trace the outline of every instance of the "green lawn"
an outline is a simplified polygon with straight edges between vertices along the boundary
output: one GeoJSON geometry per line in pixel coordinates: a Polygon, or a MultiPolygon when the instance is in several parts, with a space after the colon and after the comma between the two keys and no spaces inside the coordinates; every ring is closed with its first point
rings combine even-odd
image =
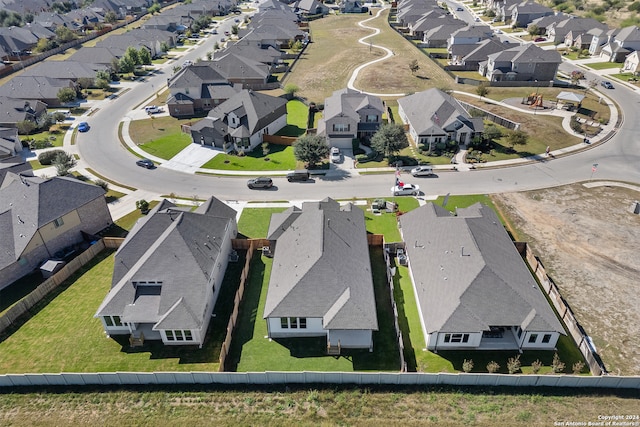
{"type": "Polygon", "coordinates": [[[249,171],[295,170],[296,166],[296,161],[293,152],[293,147],[275,144],[269,144],[269,154],[265,156],[261,145],[257,146],[253,151],[249,152],[244,156],[233,155],[229,154],[226,155],[222,154],[216,156],[212,159],[204,164],[201,168],[209,169],[224,170],[249,171]]]}
{"type": "Polygon", "coordinates": [[[285,208],[244,208],[238,224],[238,232],[248,238],[266,238],[272,213],[278,213],[287,209],[285,208]]]}
{"type": "Polygon", "coordinates": [[[30,160],[29,163],[31,166],[33,170],[37,170],[45,168],[52,166],[50,165],[43,165],[37,160],[30,160]]]}
{"type": "Polygon", "coordinates": [[[239,262],[229,264],[215,311],[217,315],[211,322],[205,344],[202,349],[191,347],[174,348],[165,347],[158,342],[148,341],[142,348],[130,349],[126,336],[115,339],[106,337],[100,321],[92,317],[110,288],[114,259],[113,253],[104,251],[39,304],[31,313],[31,317],[0,344],[0,373],[52,372],[179,371],[218,371],[220,344],[225,335],[229,313],[233,306],[233,298],[243,263],[244,253],[239,262]]]}
{"type": "Polygon", "coordinates": [[[306,132],[309,109],[304,103],[299,100],[290,100],[287,104],[287,125],[276,133],[276,135],[289,136],[297,137],[302,135],[306,132]]]}
{"type": "Polygon", "coordinates": [[[31,134],[21,138],[22,140],[31,139],[37,141],[47,141],[54,147],[62,147],[66,131],[70,128],[70,124],[66,123],[56,124],[52,125],[49,130],[31,134]]]}
{"type": "Polygon", "coordinates": [[[612,62],[599,62],[595,63],[591,63],[583,64],[592,69],[599,70],[615,68],[621,68],[623,64],[612,62]]]}
{"type": "Polygon", "coordinates": [[[148,153],[166,160],[169,160],[192,142],[190,135],[186,133],[181,133],[181,125],[194,121],[184,119],[180,120],[168,116],[166,117],[155,117],[147,119],[131,121],[129,129],[129,133],[132,140],[148,153]]]}
{"type": "Polygon", "coordinates": [[[384,276],[384,263],[382,259],[382,250],[371,250],[372,264],[376,293],[378,321],[380,330],[374,333],[374,351],[360,350],[343,351],[344,355],[339,357],[326,356],[324,352],[326,347],[326,338],[305,338],[268,340],[266,321],[262,318],[273,259],[256,255],[252,259],[251,271],[240,312],[238,327],[235,333],[227,369],[234,371],[312,371],[399,370],[399,360],[397,354],[397,343],[394,336],[391,306],[389,298],[384,296],[388,293],[384,276]]]}
{"type": "MultiPolygon", "coordinates": [[[[371,203],[374,199],[371,199],[366,206],[357,205],[364,210],[366,227],[368,233],[375,234],[383,234],[385,237],[385,242],[398,242],[402,240],[397,225],[397,217],[395,213],[388,213],[374,214],[371,210],[371,203]]],[[[397,202],[399,212],[407,212],[417,208],[419,205],[418,200],[412,197],[389,197],[384,200],[397,202]]]]}

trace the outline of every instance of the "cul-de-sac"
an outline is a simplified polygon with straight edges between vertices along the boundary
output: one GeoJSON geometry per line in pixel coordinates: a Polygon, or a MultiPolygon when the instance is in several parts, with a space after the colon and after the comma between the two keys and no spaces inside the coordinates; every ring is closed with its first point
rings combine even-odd
{"type": "MultiPolygon", "coordinates": [[[[46,2],[4,0],[0,16],[0,387],[10,390],[26,386],[119,386],[182,384],[424,385],[574,389],[640,390],[640,270],[637,261],[640,244],[640,55],[640,22],[637,2],[596,6],[578,1],[436,0],[295,0],[231,0],[46,2]]],[[[516,408],[491,421],[483,412],[472,417],[480,425],[546,425],[557,420],[516,408]]],[[[598,420],[598,404],[574,413],[575,422],[598,420]]],[[[447,425],[440,414],[418,416],[413,421],[447,425]]],[[[324,415],[327,423],[363,423],[369,418],[333,419],[324,415]]],[[[462,413],[450,425],[470,423],[469,413],[462,413]]]]}

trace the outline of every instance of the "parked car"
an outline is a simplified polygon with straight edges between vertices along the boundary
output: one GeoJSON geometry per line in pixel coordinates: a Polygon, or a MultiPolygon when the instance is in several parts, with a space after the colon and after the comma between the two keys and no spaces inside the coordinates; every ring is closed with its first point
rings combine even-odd
{"type": "Polygon", "coordinates": [[[497,29],[493,32],[496,34],[502,34],[502,31],[499,29],[497,29]]]}
{"type": "Polygon", "coordinates": [[[420,190],[418,185],[410,184],[405,183],[404,185],[397,185],[391,188],[391,191],[394,196],[409,195],[416,196],[420,194],[420,190]]]}
{"type": "Polygon", "coordinates": [[[458,7],[457,6],[456,11],[464,11],[464,8],[462,7],[458,7]]]}
{"type": "Polygon", "coordinates": [[[614,87],[611,82],[607,81],[603,81],[602,80],[601,85],[607,89],[614,89],[614,87]]]}
{"type": "Polygon", "coordinates": [[[422,165],[424,166],[419,166],[414,168],[411,170],[411,174],[415,177],[420,176],[430,176],[434,175],[433,168],[432,166],[422,165]]]}
{"type": "Polygon", "coordinates": [[[538,37],[533,40],[536,42],[543,42],[547,40],[545,37],[538,37]]]}
{"type": "Polygon", "coordinates": [[[81,122],[77,127],[78,131],[81,132],[87,132],[90,128],[89,124],[86,122],[81,122]]]}
{"type": "Polygon", "coordinates": [[[300,181],[306,181],[309,179],[310,175],[308,171],[306,170],[298,170],[287,174],[287,179],[289,182],[300,181]]]}
{"type": "Polygon", "coordinates": [[[224,32],[225,36],[230,36],[230,32],[228,31],[226,31],[224,32]]]}
{"type": "Polygon", "coordinates": [[[136,161],[136,165],[149,169],[153,168],[154,167],[154,163],[152,160],[148,159],[144,158],[146,159],[141,159],[136,161]]]}
{"type": "Polygon", "coordinates": [[[154,105],[150,106],[145,107],[145,111],[149,114],[155,114],[160,113],[162,112],[162,108],[154,105]]]}
{"type": "Polygon", "coordinates": [[[332,163],[336,163],[340,162],[341,158],[341,154],[339,148],[335,147],[332,147],[330,151],[330,159],[332,163]]]}
{"type": "Polygon", "coordinates": [[[273,182],[271,178],[267,177],[259,177],[257,178],[249,179],[247,183],[248,188],[252,189],[259,188],[270,188],[273,186],[273,182]]]}
{"type": "Polygon", "coordinates": [[[191,60],[187,60],[183,62],[183,67],[187,67],[193,65],[193,62],[191,60]]]}

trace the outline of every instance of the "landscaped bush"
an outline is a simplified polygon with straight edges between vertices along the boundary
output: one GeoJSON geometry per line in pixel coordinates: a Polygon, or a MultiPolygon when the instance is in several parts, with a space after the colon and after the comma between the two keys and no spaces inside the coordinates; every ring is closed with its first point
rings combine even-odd
{"type": "Polygon", "coordinates": [[[52,151],[47,151],[39,154],[38,159],[38,160],[41,164],[42,165],[51,165],[52,163],[56,158],[59,154],[64,154],[64,150],[50,150],[52,151]]]}

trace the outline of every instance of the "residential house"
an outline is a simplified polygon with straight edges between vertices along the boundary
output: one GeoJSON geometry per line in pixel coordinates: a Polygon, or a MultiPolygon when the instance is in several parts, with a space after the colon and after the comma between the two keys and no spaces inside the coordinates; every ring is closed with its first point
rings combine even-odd
{"type": "Polygon", "coordinates": [[[103,65],[66,60],[64,61],[41,61],[27,68],[21,73],[19,77],[46,77],[51,79],[64,80],[69,80],[76,82],[80,79],[95,79],[97,71],[107,69],[107,65],[103,65]]]}
{"type": "MultiPolygon", "coordinates": [[[[33,100],[28,100],[17,98],[12,98],[8,96],[0,96],[0,127],[11,128],[16,128],[17,123],[27,120],[28,121],[36,122],[45,114],[47,114],[47,105],[41,101],[33,100]]],[[[5,86],[11,84],[10,80],[5,86]]],[[[4,88],[0,88],[0,92],[2,92],[4,88]]]]}
{"type": "MultiPolygon", "coordinates": [[[[15,156],[0,158],[0,182],[1,184],[9,173],[22,176],[33,176],[33,171],[30,163],[24,159],[21,155],[15,155],[15,156]]],[[[0,140],[0,146],[2,146],[2,142],[0,140]]],[[[0,128],[0,133],[2,130],[0,128]]]]}
{"type": "Polygon", "coordinates": [[[164,345],[203,345],[232,251],[231,240],[237,236],[236,211],[213,197],[192,212],[178,207],[165,199],[144,218],[138,221],[116,253],[111,288],[94,316],[101,319],[105,331],[109,336],[128,335],[135,340],[161,340],[164,345]]]}
{"type": "MultiPolygon", "coordinates": [[[[5,159],[17,156],[22,152],[22,144],[19,138],[18,134],[18,130],[15,128],[10,128],[0,127],[0,159],[5,159]]],[[[2,181],[0,178],[0,184],[2,181]]]]}
{"type": "Polygon", "coordinates": [[[107,68],[111,68],[113,60],[119,60],[124,55],[124,51],[120,49],[105,47],[94,47],[83,47],[68,57],[68,60],[81,63],[94,64],[107,68]]]}
{"type": "Polygon", "coordinates": [[[398,99],[398,114],[403,123],[409,126],[409,134],[417,144],[426,144],[431,150],[434,144],[444,143],[448,141],[455,141],[461,145],[470,143],[474,137],[481,135],[484,129],[482,118],[472,118],[454,97],[438,89],[434,88],[398,99]]]}
{"type": "Polygon", "coordinates": [[[29,55],[36,46],[39,38],[31,31],[27,28],[23,27],[0,27],[0,47],[9,54],[9,58],[18,58],[29,55]]]}
{"type": "Polygon", "coordinates": [[[176,40],[176,34],[169,31],[165,31],[156,29],[149,29],[139,28],[127,32],[123,34],[116,35],[112,35],[103,40],[97,42],[95,46],[100,47],[105,47],[114,49],[118,49],[125,53],[127,48],[132,47],[137,49],[144,48],[148,49],[153,59],[164,54],[163,48],[165,45],[170,48],[175,46],[176,40]]]}
{"type": "Polygon", "coordinates": [[[449,21],[424,31],[421,47],[438,48],[446,48],[450,40],[452,34],[461,29],[466,27],[467,25],[464,21],[455,19],[456,20],[446,20],[449,21]]]}
{"type": "Polygon", "coordinates": [[[554,11],[550,8],[533,1],[524,1],[515,5],[511,10],[510,19],[508,23],[513,26],[520,27],[525,27],[537,19],[547,16],[553,15],[554,11]]]}
{"type": "Polygon", "coordinates": [[[331,97],[325,99],[323,116],[318,123],[317,135],[326,136],[327,145],[344,149],[352,149],[352,141],[356,138],[367,140],[377,131],[382,122],[382,116],[385,110],[382,100],[375,96],[344,88],[334,92],[331,97]]]}
{"type": "Polygon", "coordinates": [[[53,32],[59,27],[64,27],[77,34],[79,34],[83,31],[83,26],[76,22],[65,14],[61,14],[56,12],[42,12],[34,16],[34,22],[53,32]]]}
{"type": "Polygon", "coordinates": [[[486,62],[488,55],[499,52],[509,48],[509,44],[505,44],[493,39],[487,39],[478,43],[469,45],[467,44],[458,44],[452,45],[450,54],[451,56],[450,64],[461,67],[465,70],[472,71],[470,70],[478,71],[480,62],[486,62]]]}
{"type": "Polygon", "coordinates": [[[362,13],[366,10],[363,8],[363,2],[356,0],[341,0],[339,9],[341,13],[362,13]]]}
{"type": "Polygon", "coordinates": [[[101,14],[89,8],[85,8],[81,9],[76,9],[71,11],[66,14],[66,17],[74,22],[81,27],[83,31],[88,30],[99,29],[105,22],[104,15],[101,14]]]}
{"type": "Polygon", "coordinates": [[[327,198],[319,202],[304,202],[301,209],[294,206],[283,212],[272,215],[268,233],[273,261],[263,316],[267,320],[268,338],[326,337],[329,352],[349,348],[373,349],[373,332],[378,330],[375,296],[363,210],[349,203],[341,207],[337,201],[327,198]]]}
{"type": "Polygon", "coordinates": [[[85,237],[96,234],[113,223],[106,203],[105,192],[101,187],[72,178],[60,177],[45,179],[8,173],[0,186],[0,235],[4,237],[0,241],[0,290],[37,268],[46,260],[60,256],[60,252],[67,253],[69,248],[85,242],[85,237]]]}
{"type": "Polygon", "coordinates": [[[573,46],[573,39],[579,35],[595,28],[600,28],[604,30],[608,30],[607,26],[591,18],[585,18],[569,17],[561,21],[552,23],[546,27],[546,33],[548,40],[555,42],[562,43],[564,42],[566,46],[573,46]],[[566,37],[570,32],[571,34],[569,38],[566,37]]]}
{"type": "Polygon", "coordinates": [[[556,346],[558,338],[566,332],[497,216],[488,206],[477,203],[466,209],[457,209],[456,216],[432,202],[399,217],[422,327],[428,351],[462,349],[485,350],[553,350],[556,346]]]}
{"type": "Polygon", "coordinates": [[[640,29],[636,26],[629,26],[619,30],[619,31],[609,43],[602,48],[601,57],[602,57],[611,62],[624,62],[625,58],[632,52],[640,50],[640,29]]]}
{"type": "Polygon", "coordinates": [[[239,42],[229,45],[218,53],[216,53],[216,57],[222,57],[228,54],[233,54],[254,60],[267,65],[270,67],[270,72],[282,72],[287,70],[285,69],[281,69],[284,65],[284,60],[286,53],[270,45],[262,47],[258,44],[249,42],[239,41],[239,42]]]}
{"type": "Polygon", "coordinates": [[[292,5],[293,11],[298,14],[302,16],[307,16],[326,15],[329,13],[330,9],[325,5],[321,2],[317,0],[296,0],[292,5]]]}
{"type": "Polygon", "coordinates": [[[562,61],[561,56],[556,50],[545,50],[534,44],[526,44],[510,48],[503,51],[488,55],[487,62],[479,65],[479,73],[492,81],[551,81],[555,79],[559,65],[562,61]]]}
{"type": "Polygon", "coordinates": [[[208,66],[225,78],[229,83],[242,85],[242,88],[247,89],[262,90],[270,88],[269,81],[271,75],[269,66],[250,58],[245,57],[234,53],[230,53],[216,58],[212,61],[202,61],[201,64],[208,66]]]}
{"type": "Polygon", "coordinates": [[[464,22],[455,18],[450,15],[446,15],[444,11],[439,9],[433,9],[430,11],[425,13],[421,18],[414,22],[409,23],[407,35],[416,40],[423,40],[425,32],[440,25],[457,24],[461,23],[464,24],[464,22]]]}
{"type": "Polygon", "coordinates": [[[153,16],[146,21],[141,26],[141,28],[148,29],[153,29],[181,33],[187,30],[194,23],[194,18],[190,16],[186,16],[185,15],[170,11],[153,16]]]}
{"type": "MultiPolygon", "coordinates": [[[[572,15],[568,15],[561,12],[557,12],[557,13],[539,18],[535,19],[527,26],[527,30],[530,30],[534,25],[537,30],[537,35],[547,35],[546,29],[561,22],[572,17],[572,15]]],[[[563,42],[559,38],[558,43],[563,42]]]]}
{"type": "MultiPolygon", "coordinates": [[[[65,88],[69,88],[76,89],[76,84],[69,79],[58,79],[46,77],[40,77],[19,75],[12,78],[6,83],[0,87],[0,98],[5,97],[20,100],[24,103],[24,99],[38,101],[45,104],[49,107],[56,107],[62,105],[57,96],[60,89],[65,88]]],[[[32,107],[34,110],[39,111],[37,102],[36,107],[32,107]]]]}
{"type": "Polygon", "coordinates": [[[457,44],[474,44],[493,37],[492,31],[490,27],[485,25],[479,26],[470,25],[459,29],[452,32],[448,41],[447,46],[448,49],[457,44]]]}
{"type": "Polygon", "coordinates": [[[589,54],[593,56],[598,55],[601,53],[603,47],[612,42],[616,35],[620,30],[619,28],[615,28],[607,30],[605,30],[598,28],[596,28],[589,31],[593,36],[589,48],[589,54]]]}
{"type": "MultiPolygon", "coordinates": [[[[308,33],[300,29],[296,26],[295,28],[290,25],[286,26],[281,26],[269,23],[264,23],[259,26],[251,26],[239,29],[239,36],[241,40],[257,44],[262,47],[271,46],[277,49],[288,48],[292,41],[299,41],[304,42],[308,41],[308,33]]],[[[282,23],[287,22],[282,20],[282,23]]]]}
{"type": "Polygon", "coordinates": [[[262,134],[274,134],[287,124],[286,99],[272,96],[248,90],[242,90],[209,112],[208,116],[191,126],[191,134],[193,142],[203,145],[216,147],[225,150],[238,150],[250,151],[262,142],[262,134]]]}
{"type": "Polygon", "coordinates": [[[170,94],[167,100],[168,112],[175,117],[188,117],[208,111],[230,98],[242,89],[240,84],[234,85],[230,83],[211,66],[209,62],[201,62],[183,68],[168,80],[168,86],[170,94]]]}
{"type": "Polygon", "coordinates": [[[633,73],[636,77],[640,72],[640,56],[637,50],[626,56],[622,71],[629,73],[633,73]]]}

